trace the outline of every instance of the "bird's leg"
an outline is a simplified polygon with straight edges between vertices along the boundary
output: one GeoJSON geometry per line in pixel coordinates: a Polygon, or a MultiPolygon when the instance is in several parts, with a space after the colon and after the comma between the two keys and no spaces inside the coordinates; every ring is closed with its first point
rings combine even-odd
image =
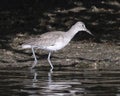
{"type": "Polygon", "coordinates": [[[32,68],[34,68],[37,63],[37,59],[35,54],[34,47],[32,47],[32,51],[34,59],[34,65],[33,63],[32,68]]]}
{"type": "Polygon", "coordinates": [[[51,69],[52,71],[54,67],[53,66],[50,59],[51,53],[52,52],[49,52],[48,59],[48,61],[51,67],[51,69]]]}

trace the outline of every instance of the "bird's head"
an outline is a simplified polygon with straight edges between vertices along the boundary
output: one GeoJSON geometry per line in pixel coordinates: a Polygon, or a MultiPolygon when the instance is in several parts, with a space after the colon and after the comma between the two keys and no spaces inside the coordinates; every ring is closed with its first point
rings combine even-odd
{"type": "Polygon", "coordinates": [[[93,34],[88,30],[83,22],[79,21],[80,22],[77,22],[74,26],[77,31],[84,31],[88,33],[93,36],[93,34]]]}

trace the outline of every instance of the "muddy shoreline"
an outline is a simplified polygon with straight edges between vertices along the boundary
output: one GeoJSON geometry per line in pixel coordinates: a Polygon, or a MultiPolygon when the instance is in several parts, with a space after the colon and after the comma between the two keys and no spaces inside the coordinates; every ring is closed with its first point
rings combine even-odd
{"type": "MultiPolygon", "coordinates": [[[[119,68],[120,66],[120,46],[113,44],[106,43],[102,43],[86,42],[80,42],[71,41],[66,47],[59,51],[53,53],[51,57],[51,60],[55,68],[55,66],[61,67],[62,66],[68,67],[66,66],[81,67],[86,67],[97,68],[108,68],[112,67],[119,68]]],[[[1,49],[0,58],[1,58],[0,62],[0,69],[7,68],[18,68],[31,67],[34,62],[34,59],[33,59],[31,50],[23,50],[20,48],[15,47],[14,50],[14,51],[9,51],[4,49],[1,49]],[[16,51],[15,53],[15,49],[16,51]]],[[[38,60],[38,65],[37,63],[36,67],[45,66],[50,66],[47,60],[47,54],[49,53],[43,50],[37,50],[36,52],[38,60]]]]}
{"type": "MultiPolygon", "coordinates": [[[[75,36],[68,46],[61,50],[53,53],[52,55],[51,62],[52,60],[54,66],[58,66],[58,67],[62,66],[83,67],[88,68],[86,67],[99,68],[119,68],[120,64],[120,28],[119,24],[120,20],[119,15],[120,17],[119,5],[120,7],[120,2],[117,0],[113,1],[105,0],[96,1],[92,2],[88,0],[87,3],[83,1],[76,1],[70,0],[69,4],[67,6],[63,5],[68,1],[64,0],[65,1],[59,0],[59,2],[58,2],[54,0],[51,0],[51,3],[42,2],[38,0],[30,1],[26,2],[21,0],[19,3],[13,0],[14,1],[9,1],[12,3],[5,6],[0,6],[0,69],[7,68],[19,68],[30,67],[33,63],[34,60],[32,56],[31,50],[22,50],[21,48],[21,44],[27,39],[44,33],[49,31],[58,30],[65,31],[69,29],[72,25],[78,21],[83,21],[88,29],[96,36],[92,37],[88,34],[84,32],[81,32],[75,36]],[[45,4],[50,6],[47,7],[45,6],[41,6],[45,4]],[[16,5],[16,7],[14,3],[18,4],[16,5]]],[[[47,55],[48,53],[42,50],[37,50],[36,55],[37,53],[38,62],[37,67],[40,66],[46,66],[50,67],[47,61],[47,55]]],[[[2,1],[1,4],[2,5],[2,1]]]]}

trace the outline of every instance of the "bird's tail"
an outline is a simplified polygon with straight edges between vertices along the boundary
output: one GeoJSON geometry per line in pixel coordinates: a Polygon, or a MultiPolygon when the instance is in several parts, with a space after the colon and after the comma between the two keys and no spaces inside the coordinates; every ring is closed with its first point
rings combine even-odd
{"type": "Polygon", "coordinates": [[[31,48],[31,45],[24,45],[23,43],[22,48],[22,49],[26,49],[31,48]]]}

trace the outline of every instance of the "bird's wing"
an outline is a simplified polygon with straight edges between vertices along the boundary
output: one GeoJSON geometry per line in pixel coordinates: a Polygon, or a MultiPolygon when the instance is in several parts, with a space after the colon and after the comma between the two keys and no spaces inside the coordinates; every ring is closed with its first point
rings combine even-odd
{"type": "Polygon", "coordinates": [[[34,38],[31,38],[25,42],[25,44],[35,46],[41,47],[54,46],[54,45],[58,39],[62,37],[61,33],[60,35],[61,32],[48,32],[46,33],[45,33],[34,38]]]}

